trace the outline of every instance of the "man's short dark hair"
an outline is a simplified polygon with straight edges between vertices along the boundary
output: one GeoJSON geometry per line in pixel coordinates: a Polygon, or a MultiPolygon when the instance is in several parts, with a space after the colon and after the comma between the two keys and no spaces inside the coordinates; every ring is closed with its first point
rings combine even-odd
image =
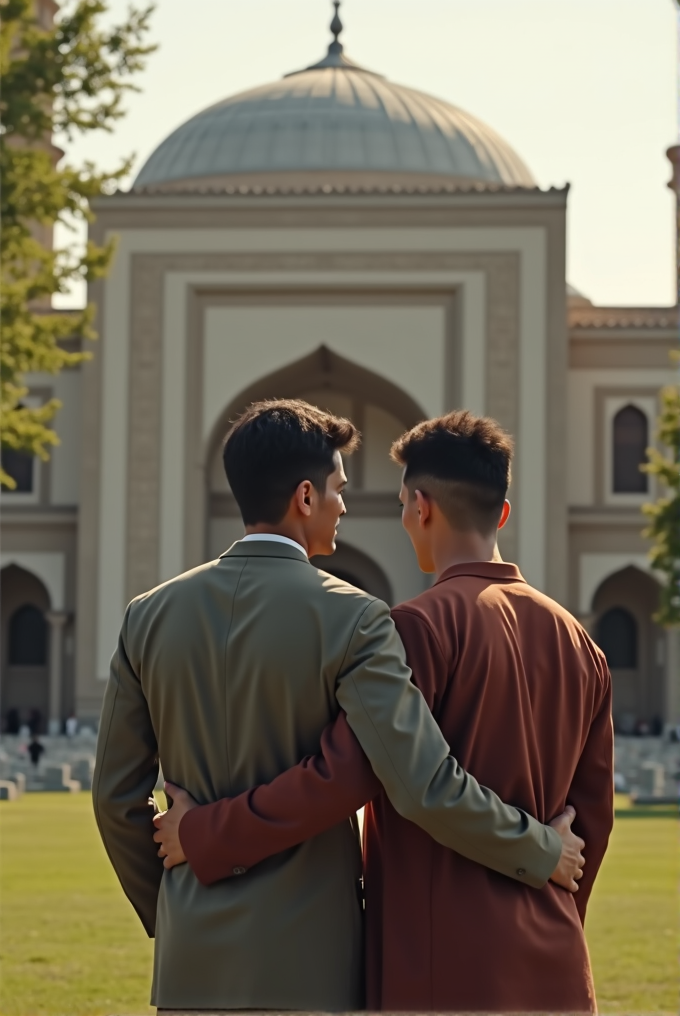
{"type": "Polygon", "coordinates": [[[511,478],[512,439],[495,420],[485,417],[477,417],[467,410],[457,410],[441,417],[421,422],[393,443],[391,451],[392,459],[405,468],[404,481],[410,493],[418,488],[435,500],[453,528],[464,531],[476,530],[486,536],[491,534],[498,524],[511,478]]]}
{"type": "Polygon", "coordinates": [[[349,455],[360,444],[359,432],[350,420],[338,417],[300,400],[267,400],[252,404],[235,422],[226,436],[223,451],[225,473],[246,525],[261,523],[277,524],[283,519],[295,490],[302,481],[309,480],[318,492],[324,495],[328,476],[334,471],[333,455],[337,450],[349,455]]]}

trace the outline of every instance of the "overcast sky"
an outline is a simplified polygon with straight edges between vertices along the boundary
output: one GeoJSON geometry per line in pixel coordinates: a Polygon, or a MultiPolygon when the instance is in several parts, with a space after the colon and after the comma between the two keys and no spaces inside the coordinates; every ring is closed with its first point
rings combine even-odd
{"type": "MultiPolygon", "coordinates": [[[[569,184],[568,281],[599,304],[666,304],[674,302],[674,204],[667,183],[671,171],[664,150],[676,141],[676,18],[673,0],[345,0],[341,7],[346,51],[353,59],[395,81],[441,97],[487,122],[517,150],[542,186],[569,184]]],[[[229,95],[272,80],[319,59],[326,52],[332,8],[328,0],[160,0],[153,18],[153,37],[160,45],[140,80],[143,91],[128,98],[129,113],[112,135],[92,135],[67,146],[68,155],[111,166],[133,151],[137,169],[170,131],[201,109],[229,95]]],[[[121,18],[129,0],[111,0],[112,17],[121,18]]]]}

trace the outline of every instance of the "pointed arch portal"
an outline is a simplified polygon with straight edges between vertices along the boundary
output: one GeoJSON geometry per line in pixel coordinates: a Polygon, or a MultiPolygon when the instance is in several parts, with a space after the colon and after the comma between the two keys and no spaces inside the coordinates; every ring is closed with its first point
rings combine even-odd
{"type": "Polygon", "coordinates": [[[297,398],[304,392],[322,390],[348,393],[359,400],[372,403],[400,420],[406,431],[428,415],[408,393],[382,376],[343,357],[322,344],[314,352],[268,375],[264,375],[237,395],[225,408],[214,426],[207,445],[206,461],[210,462],[233,421],[253,402],[271,398],[297,398]]]}
{"type": "Polygon", "coordinates": [[[666,716],[666,633],[651,619],[658,606],[659,584],[652,576],[631,565],[613,572],[603,578],[593,597],[594,637],[605,654],[612,675],[614,724],[619,733],[629,733],[660,729],[666,716]]]}
{"type": "Polygon", "coordinates": [[[224,408],[207,441],[205,455],[206,533],[206,557],[214,556],[242,534],[238,508],[224,476],[221,451],[225,434],[238,415],[253,402],[274,398],[303,398],[332,412],[350,417],[365,437],[360,448],[346,463],[349,481],[346,497],[348,512],[336,554],[313,561],[316,566],[346,580],[389,603],[419,590],[423,584],[408,540],[401,527],[398,497],[401,470],[389,460],[389,447],[396,438],[427,415],[411,395],[386,378],[347,359],[321,344],[314,352],[274,372],[266,374],[245,389],[224,408]]]}

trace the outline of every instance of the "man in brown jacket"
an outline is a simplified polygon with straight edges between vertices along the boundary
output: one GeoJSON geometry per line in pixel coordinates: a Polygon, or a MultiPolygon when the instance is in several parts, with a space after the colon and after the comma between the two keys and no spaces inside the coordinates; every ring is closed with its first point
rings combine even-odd
{"type": "Polygon", "coordinates": [[[185,792],[171,788],[176,804],[159,822],[157,837],[168,866],[187,857],[201,883],[220,883],[238,865],[249,867],[272,853],[316,835],[367,801],[364,830],[366,897],[368,1008],[389,1010],[593,1012],[596,1006],[583,925],[587,902],[613,825],[611,681],[603,655],[569,613],[525,582],[516,566],[502,562],[496,548],[496,532],[509,515],[510,440],[494,422],[460,412],[419,425],[394,444],[393,457],[404,466],[403,520],[423,570],[438,574],[432,589],[391,611],[416,682],[457,758],[490,788],[544,822],[568,803],[576,808],[576,829],[587,841],[588,862],[576,896],[550,882],[538,891],[447,848],[399,814],[372,773],[342,714],[324,735],[321,752],[267,785],[230,800],[197,808],[185,792]]]}

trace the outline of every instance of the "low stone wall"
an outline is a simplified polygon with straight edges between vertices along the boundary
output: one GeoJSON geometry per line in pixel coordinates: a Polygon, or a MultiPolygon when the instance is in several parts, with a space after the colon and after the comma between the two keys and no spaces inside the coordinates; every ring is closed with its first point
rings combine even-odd
{"type": "Polygon", "coordinates": [[[661,737],[641,737],[617,735],[615,739],[615,771],[620,780],[619,789],[637,796],[648,797],[677,797],[680,777],[680,742],[671,741],[668,735],[661,737]]]}
{"type": "MultiPolygon", "coordinates": [[[[38,766],[33,766],[27,753],[28,739],[17,735],[0,735],[0,781],[15,781],[18,774],[24,777],[25,784],[17,787],[19,793],[23,790],[66,790],[68,781],[78,781],[82,790],[89,790],[91,786],[97,735],[91,732],[70,738],[65,736],[41,736],[40,740],[45,749],[38,766]],[[64,774],[62,781],[49,770],[70,765],[70,773],[64,774]]],[[[670,740],[669,736],[659,737],[641,737],[617,735],[615,739],[615,769],[620,790],[644,797],[677,797],[680,776],[680,742],[670,740]]]]}
{"type": "Polygon", "coordinates": [[[96,745],[94,734],[70,738],[63,736],[40,736],[40,742],[45,749],[37,766],[32,763],[28,750],[29,739],[16,735],[3,735],[0,739],[0,781],[15,783],[19,794],[24,791],[74,792],[91,789],[96,745]]]}

